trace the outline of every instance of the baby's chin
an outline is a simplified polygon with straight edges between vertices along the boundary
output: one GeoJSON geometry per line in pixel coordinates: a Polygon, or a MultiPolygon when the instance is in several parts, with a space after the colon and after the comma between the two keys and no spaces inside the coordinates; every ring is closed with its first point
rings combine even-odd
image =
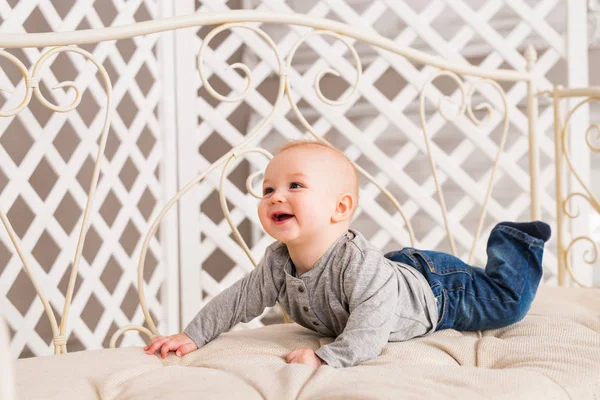
{"type": "Polygon", "coordinates": [[[282,243],[286,244],[292,240],[292,239],[287,236],[289,235],[285,235],[280,232],[274,231],[270,229],[266,229],[263,224],[263,229],[267,234],[267,235],[276,240],[282,243]]]}
{"type": "Polygon", "coordinates": [[[302,235],[292,234],[288,234],[285,232],[268,232],[267,230],[267,234],[276,240],[288,246],[292,246],[304,241],[306,239],[302,235]]]}
{"type": "Polygon", "coordinates": [[[290,238],[289,236],[284,235],[270,234],[270,236],[274,238],[276,240],[286,245],[290,245],[294,243],[294,238],[290,238]]]}

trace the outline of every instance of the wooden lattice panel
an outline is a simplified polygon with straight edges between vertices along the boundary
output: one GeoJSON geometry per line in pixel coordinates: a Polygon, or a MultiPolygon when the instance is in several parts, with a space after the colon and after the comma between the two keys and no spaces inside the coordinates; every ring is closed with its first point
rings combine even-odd
{"type": "MultiPolygon", "coordinates": [[[[159,35],[151,35],[133,39],[82,46],[108,71],[113,89],[111,98],[114,110],[105,155],[101,162],[100,179],[93,205],[90,222],[67,325],[70,351],[107,347],[111,335],[124,324],[144,324],[136,289],[136,266],[142,239],[163,200],[159,168],[164,156],[160,141],[158,107],[161,96],[160,70],[156,52],[159,35]]],[[[59,320],[63,311],[66,289],[80,228],[106,108],[106,90],[96,67],[78,54],[63,53],[46,64],[41,76],[40,87],[45,97],[56,104],[65,105],[73,101],[73,92],[66,89],[50,90],[60,82],[73,81],[82,91],[82,101],[74,111],[55,113],[41,105],[35,97],[18,116],[0,118],[0,207],[5,210],[19,237],[36,276],[59,320]]],[[[139,1],[79,2],[18,1],[0,4],[1,32],[15,33],[75,30],[125,24],[159,17],[157,0],[139,1]]],[[[0,306],[13,334],[12,351],[15,356],[50,355],[52,335],[47,316],[4,230],[0,230],[0,306]]],[[[151,243],[146,266],[146,294],[152,313],[163,320],[163,305],[159,290],[164,278],[163,250],[157,237],[151,243]]],[[[26,82],[15,66],[2,58],[0,74],[0,87],[14,91],[0,95],[3,110],[12,109],[22,100],[26,82]]],[[[30,68],[47,49],[29,49],[9,51],[30,68]]],[[[141,344],[142,340],[136,335],[126,335],[122,345],[141,344]]]]}
{"type": "MultiPolygon", "coordinates": [[[[347,39],[360,54],[363,72],[356,96],[342,106],[332,107],[319,100],[312,86],[317,73],[328,67],[340,72],[341,78],[325,77],[321,83],[325,96],[334,99],[349,94],[356,70],[345,42],[321,36],[309,39],[297,52],[289,74],[295,101],[316,132],[341,148],[352,159],[372,174],[398,198],[414,228],[418,246],[449,251],[447,236],[424,146],[418,111],[420,90],[437,69],[414,64],[392,53],[347,39]]],[[[540,74],[539,90],[549,90],[553,68],[565,61],[564,27],[549,23],[565,12],[564,4],[555,0],[498,2],[450,1],[305,1],[273,2],[254,0],[245,3],[247,7],[280,12],[301,12],[316,18],[328,18],[366,29],[373,29],[399,43],[435,54],[459,64],[473,63],[489,69],[502,68],[526,69],[525,47],[532,43],[539,52],[534,71],[540,74]]],[[[196,77],[194,86],[198,91],[196,108],[199,124],[183,163],[203,169],[242,140],[245,134],[271,112],[278,82],[276,57],[264,41],[248,30],[234,29],[220,34],[211,41],[203,58],[209,83],[223,96],[242,93],[247,85],[243,75],[225,67],[242,60],[252,71],[252,88],[240,102],[221,102],[211,97],[196,77]]],[[[478,127],[464,115],[448,123],[429,99],[426,103],[426,125],[432,141],[440,182],[445,193],[451,229],[454,233],[459,257],[467,259],[500,137],[503,116],[500,96],[489,86],[482,86],[473,100],[473,107],[488,101],[495,110],[487,126],[478,127]]],[[[182,243],[183,264],[201,266],[203,270],[182,271],[189,295],[183,301],[183,320],[189,320],[197,309],[198,293],[202,293],[202,304],[238,279],[252,267],[234,242],[226,222],[218,208],[218,173],[199,185],[193,203],[183,211],[189,224],[187,233],[201,240],[182,243]],[[188,218],[199,211],[195,223],[188,218]]],[[[474,263],[481,265],[485,262],[485,239],[496,222],[507,219],[530,219],[528,149],[526,104],[527,84],[502,84],[508,104],[508,135],[481,236],[476,249],[474,263]]],[[[402,218],[375,186],[364,181],[361,185],[361,208],[353,225],[385,251],[410,244],[402,218]]],[[[225,189],[235,224],[246,233],[253,253],[257,259],[272,239],[262,233],[256,214],[256,200],[246,193],[243,180],[233,178],[225,189]]],[[[537,129],[548,133],[539,138],[542,219],[552,222],[555,218],[552,127],[552,108],[542,98],[537,129]]],[[[284,101],[270,129],[265,130],[256,144],[272,151],[287,139],[306,136],[306,131],[284,101]]],[[[272,38],[284,58],[300,37],[311,29],[292,26],[256,24],[272,38]]],[[[265,168],[265,160],[258,157],[235,161],[234,174],[245,177],[249,171],[265,168]]],[[[442,78],[435,81],[432,98],[441,93],[461,101],[455,82],[442,78]]],[[[545,258],[546,280],[551,283],[556,277],[556,259],[551,242],[545,258]]],[[[202,1],[197,11],[227,11],[228,5],[220,1],[202,1]]],[[[198,48],[212,27],[199,29],[192,48],[198,48]]],[[[460,76],[467,87],[475,81],[471,76],[460,76]]],[[[180,178],[191,178],[192,171],[180,178]]]]}

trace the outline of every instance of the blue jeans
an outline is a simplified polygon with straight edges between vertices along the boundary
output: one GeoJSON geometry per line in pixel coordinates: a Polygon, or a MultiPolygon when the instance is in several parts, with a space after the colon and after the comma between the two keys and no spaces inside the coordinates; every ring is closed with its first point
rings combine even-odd
{"type": "Polygon", "coordinates": [[[491,232],[487,246],[487,264],[485,269],[470,266],[453,256],[446,253],[405,248],[399,251],[387,253],[386,258],[412,266],[425,276],[430,285],[436,300],[439,318],[436,330],[451,329],[467,331],[495,329],[512,324],[520,320],[526,315],[535,296],[542,274],[542,261],[544,242],[515,228],[504,225],[497,225],[491,232]]]}

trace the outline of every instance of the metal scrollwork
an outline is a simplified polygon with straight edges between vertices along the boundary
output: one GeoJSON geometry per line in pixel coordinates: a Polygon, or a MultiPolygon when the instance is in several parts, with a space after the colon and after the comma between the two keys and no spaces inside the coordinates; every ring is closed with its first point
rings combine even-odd
{"type": "Polygon", "coordinates": [[[219,26],[210,31],[204,39],[198,54],[197,63],[199,74],[204,87],[211,96],[223,102],[235,102],[243,100],[246,95],[252,86],[252,74],[249,67],[242,63],[237,63],[227,66],[226,69],[232,69],[242,71],[246,80],[246,86],[242,93],[236,96],[228,97],[221,94],[214,90],[212,86],[206,78],[206,73],[204,67],[204,53],[207,46],[215,36],[224,31],[235,28],[247,29],[259,35],[271,48],[275,54],[278,62],[279,72],[281,76],[283,64],[277,46],[269,36],[264,31],[249,24],[237,23],[228,23],[219,26]]]}
{"type": "MultiPolygon", "coordinates": [[[[273,157],[272,154],[265,150],[260,148],[250,148],[241,151],[232,153],[222,170],[219,192],[219,197],[222,210],[227,221],[233,233],[236,240],[251,261],[254,266],[258,265],[257,261],[253,256],[249,248],[242,237],[234,223],[232,221],[225,195],[224,187],[226,179],[228,175],[228,170],[232,161],[249,153],[259,153],[269,160],[273,157]]],[[[250,194],[257,198],[262,198],[262,196],[256,194],[251,187],[251,178],[253,179],[256,174],[252,174],[247,181],[247,187],[250,194]]],[[[258,173],[262,173],[262,171],[258,171],[258,173]]]]}
{"type": "Polygon", "coordinates": [[[600,147],[597,146],[593,144],[591,137],[592,131],[596,131],[597,135],[596,140],[600,140],[600,124],[596,123],[592,123],[588,128],[585,135],[586,141],[587,144],[590,149],[595,152],[600,152],[600,147]]]}
{"type": "MultiPolygon", "coordinates": [[[[585,183],[580,174],[575,167],[573,163],[569,149],[569,138],[570,130],[567,129],[574,114],[580,107],[593,101],[599,101],[600,99],[596,98],[586,98],[580,102],[571,110],[566,119],[561,134],[563,152],[569,168],[585,192],[587,199],[592,207],[600,214],[600,203],[586,183],[585,183]]],[[[592,151],[599,152],[600,150],[591,143],[590,135],[592,131],[599,130],[598,124],[593,124],[586,130],[586,142],[592,151]]]]}
{"type": "Polygon", "coordinates": [[[572,240],[564,254],[565,258],[564,259],[565,265],[568,272],[574,282],[583,287],[589,286],[579,280],[575,274],[570,262],[570,253],[575,243],[581,241],[586,241],[590,246],[593,251],[593,257],[589,258],[590,251],[589,249],[585,251],[583,256],[584,260],[588,265],[592,265],[597,261],[598,257],[598,245],[590,238],[586,236],[581,236],[572,240]]]}
{"type": "Polygon", "coordinates": [[[468,263],[471,263],[474,256],[474,252],[481,232],[486,213],[488,203],[491,196],[495,176],[499,162],[506,140],[508,129],[508,106],[504,90],[496,81],[484,78],[476,80],[471,86],[468,92],[466,92],[463,82],[458,75],[449,71],[438,71],[430,77],[423,87],[420,93],[419,106],[420,121],[423,132],[428,157],[437,191],[446,230],[452,253],[457,255],[455,242],[449,224],[446,204],[439,181],[436,167],[431,149],[431,140],[428,133],[425,114],[425,96],[426,90],[437,78],[445,76],[453,80],[456,84],[460,92],[461,100],[457,112],[453,115],[448,115],[443,107],[443,103],[457,104],[454,100],[447,96],[442,96],[438,102],[437,109],[441,116],[448,121],[453,121],[466,113],[467,117],[477,126],[485,124],[493,114],[493,108],[489,103],[485,102],[478,105],[475,110],[485,110],[486,114],[482,119],[478,119],[473,112],[472,100],[474,92],[483,84],[491,85],[501,96],[503,108],[503,124],[501,138],[495,158],[485,197],[483,203],[477,228],[469,255],[468,263]]]}
{"type": "MultiPolygon", "coordinates": [[[[358,54],[352,45],[347,42],[341,35],[331,31],[318,30],[309,33],[300,38],[292,48],[288,56],[286,66],[286,71],[290,70],[294,56],[299,47],[309,39],[314,36],[330,36],[342,41],[352,55],[354,60],[356,73],[354,81],[349,92],[343,98],[335,100],[330,99],[324,96],[320,88],[320,83],[323,77],[328,74],[338,77],[341,77],[340,73],[330,68],[327,68],[318,72],[313,82],[313,87],[318,98],[323,102],[331,106],[340,106],[352,100],[358,90],[359,84],[362,74],[362,66],[358,54]]],[[[357,172],[361,174],[379,189],[390,201],[399,212],[404,222],[409,234],[411,246],[414,246],[416,242],[414,231],[402,207],[397,200],[388,189],[379,184],[373,176],[357,164],[353,162],[357,172]]],[[[302,114],[299,109],[292,96],[289,79],[286,72],[285,77],[285,92],[291,107],[300,122],[303,126],[311,135],[316,140],[333,147],[333,145],[319,135],[302,114]]]]}
{"type": "MultiPolygon", "coordinates": [[[[237,28],[247,29],[259,35],[269,46],[273,51],[277,60],[280,79],[278,93],[271,111],[246,137],[239,145],[222,156],[207,169],[191,180],[170,199],[161,210],[153,222],[144,239],[138,263],[138,293],[141,307],[152,335],[160,334],[149,312],[144,293],[144,266],[150,240],[157,230],[165,215],[176,202],[193,187],[204,180],[206,176],[226,164],[222,175],[226,175],[226,170],[230,163],[236,156],[254,150],[244,150],[271,121],[278,109],[283,97],[285,84],[284,64],[276,45],[270,37],[262,30],[251,25],[242,23],[226,23],[211,30],[204,40],[200,48],[197,59],[198,71],[202,82],[208,93],[215,98],[224,102],[237,102],[243,100],[252,86],[252,75],[250,70],[244,63],[236,63],[227,67],[227,69],[236,69],[243,72],[246,80],[246,86],[243,92],[237,96],[227,97],[215,91],[208,81],[204,65],[204,56],[206,47],[215,36],[228,29],[237,28]]],[[[226,206],[222,208],[238,242],[255,266],[256,263],[243,239],[229,218],[229,213],[226,206]]],[[[122,330],[121,334],[136,327],[130,327],[122,330]]],[[[116,343],[116,340],[111,340],[111,343],[116,343]]],[[[250,190],[251,195],[255,194],[250,190]]]]}
{"type": "Polygon", "coordinates": [[[576,206],[576,210],[573,214],[569,208],[568,205],[573,202],[571,200],[576,197],[580,197],[584,199],[590,204],[592,204],[592,200],[587,196],[584,194],[579,192],[575,192],[568,195],[566,199],[564,200],[563,205],[563,210],[565,214],[566,215],[570,218],[574,219],[579,217],[580,213],[580,208],[576,206]]]}
{"type": "MultiPolygon", "coordinates": [[[[570,171],[575,177],[583,191],[570,193],[565,199],[562,205],[565,215],[572,219],[580,217],[580,208],[576,207],[575,212],[571,211],[568,206],[576,196],[585,200],[596,212],[600,213],[600,203],[591,190],[588,184],[585,183],[580,173],[575,166],[572,159],[569,146],[569,140],[571,132],[568,128],[572,118],[579,108],[591,102],[600,100],[600,98],[592,97],[587,97],[574,106],[568,115],[560,133],[560,140],[565,160],[570,171]]],[[[598,245],[589,237],[583,235],[571,240],[563,254],[564,256],[563,263],[573,282],[583,287],[588,286],[578,279],[571,265],[571,251],[575,243],[581,241],[586,241],[591,247],[594,253],[593,259],[588,258],[589,250],[586,250],[583,256],[586,263],[590,265],[595,263],[598,258],[598,245]]],[[[587,145],[592,152],[600,152],[600,147],[594,144],[593,133],[600,134],[600,124],[596,123],[591,123],[587,129],[584,137],[587,145]]],[[[558,224],[562,224],[561,220],[558,224]]]]}
{"type": "MultiPolygon", "coordinates": [[[[5,111],[0,111],[0,117],[7,117],[16,115],[28,105],[31,99],[33,91],[33,82],[30,77],[26,67],[19,59],[10,53],[2,49],[0,52],[0,56],[8,60],[17,66],[24,78],[26,83],[26,91],[25,96],[21,102],[18,106],[11,110],[5,111]]],[[[4,88],[0,88],[0,91],[3,91],[12,94],[14,91],[4,88]]]]}
{"type": "Polygon", "coordinates": [[[93,58],[90,53],[80,48],[72,46],[58,46],[50,49],[43,53],[33,66],[31,73],[27,71],[23,63],[11,54],[3,50],[0,51],[0,55],[14,63],[22,73],[27,83],[25,97],[19,106],[9,111],[0,112],[0,116],[14,116],[29,104],[33,92],[42,105],[56,112],[69,112],[79,105],[81,98],[81,91],[73,81],[67,81],[56,85],[53,89],[69,87],[75,91],[75,98],[70,104],[63,106],[56,105],[48,101],[41,92],[39,86],[41,70],[52,56],[66,52],[73,52],[81,55],[93,63],[97,67],[104,82],[107,99],[104,124],[100,139],[86,205],[84,212],[75,254],[71,269],[60,326],[59,327],[53,311],[40,288],[22,249],[20,242],[5,213],[0,209],[0,217],[22,263],[31,280],[49,318],[54,338],[55,354],[63,354],[67,352],[66,341],[66,324],[72,298],[80,260],[87,232],[89,217],[94,196],[96,191],[100,170],[100,161],[105,150],[110,124],[112,86],[107,72],[103,66],[93,58]]]}

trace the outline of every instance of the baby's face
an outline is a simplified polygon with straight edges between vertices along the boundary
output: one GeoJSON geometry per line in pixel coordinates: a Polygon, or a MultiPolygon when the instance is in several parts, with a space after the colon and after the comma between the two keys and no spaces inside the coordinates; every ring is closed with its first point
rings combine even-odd
{"type": "Polygon", "coordinates": [[[340,192],[335,181],[335,168],[332,168],[332,158],[326,149],[315,148],[315,146],[298,146],[285,150],[274,157],[266,168],[263,186],[263,196],[258,209],[259,218],[263,227],[268,234],[277,240],[287,244],[303,244],[311,240],[316,240],[332,226],[331,218],[336,208],[336,203],[340,192]]]}

